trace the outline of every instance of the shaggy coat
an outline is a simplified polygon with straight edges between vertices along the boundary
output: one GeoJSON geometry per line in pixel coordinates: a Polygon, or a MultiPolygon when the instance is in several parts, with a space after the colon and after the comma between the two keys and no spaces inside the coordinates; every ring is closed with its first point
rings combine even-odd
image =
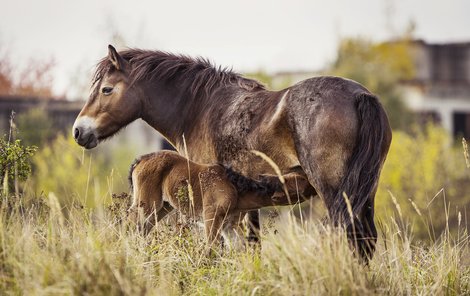
{"type": "MultiPolygon", "coordinates": [[[[386,114],[377,97],[357,82],[339,77],[313,77],[279,91],[269,91],[259,83],[228,70],[215,67],[205,60],[157,51],[130,49],[119,52],[109,45],[109,55],[98,64],[90,97],[75,121],[73,132],[76,142],[88,149],[95,147],[102,141],[110,137],[131,122],[140,118],[161,133],[181,153],[197,163],[221,163],[251,178],[257,178],[261,174],[273,173],[272,168],[265,160],[252,153],[253,149],[262,152],[274,161],[283,174],[294,168],[299,166],[326,206],[331,223],[347,230],[351,244],[363,258],[370,258],[374,252],[377,233],[374,221],[374,204],[380,173],[390,146],[392,134],[386,114]]],[[[249,211],[250,238],[256,239],[259,223],[257,211],[249,211]]]]}
{"type": "Polygon", "coordinates": [[[155,221],[163,218],[172,208],[176,208],[184,215],[202,218],[205,223],[205,231],[208,241],[211,243],[218,238],[221,231],[227,225],[235,226],[244,212],[268,206],[287,205],[303,201],[317,194],[304,175],[294,172],[284,175],[284,185],[280,182],[278,177],[273,175],[263,175],[260,181],[252,180],[222,165],[210,165],[200,164],[190,161],[173,151],[162,151],[142,156],[131,165],[129,178],[133,194],[133,203],[129,211],[130,219],[135,222],[143,220],[146,232],[154,225],[155,221]]]}

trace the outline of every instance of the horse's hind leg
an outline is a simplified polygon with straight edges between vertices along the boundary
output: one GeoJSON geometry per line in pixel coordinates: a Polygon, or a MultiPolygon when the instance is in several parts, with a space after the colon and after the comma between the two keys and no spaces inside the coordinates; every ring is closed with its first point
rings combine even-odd
{"type": "Polygon", "coordinates": [[[315,121],[305,121],[301,115],[296,123],[296,148],[300,163],[307,175],[308,179],[325,202],[331,220],[335,226],[341,225],[346,229],[350,243],[365,262],[372,257],[378,235],[373,220],[374,213],[373,206],[381,169],[385,160],[391,141],[391,131],[384,111],[377,98],[363,91],[352,100],[343,100],[339,97],[334,100],[320,99],[321,103],[316,107],[323,112],[316,112],[315,121]]]}
{"type": "Polygon", "coordinates": [[[378,235],[376,227],[374,221],[374,204],[372,201],[368,200],[363,211],[362,221],[364,236],[362,239],[364,240],[363,249],[360,250],[362,258],[369,257],[374,253],[377,239],[378,235]]]}
{"type": "Polygon", "coordinates": [[[348,202],[352,210],[356,205],[350,202],[348,192],[343,192],[340,185],[342,177],[346,172],[339,170],[335,172],[334,168],[344,167],[346,165],[335,162],[323,163],[320,161],[311,161],[316,165],[314,169],[310,168],[306,168],[305,170],[309,180],[323,201],[327,209],[330,222],[335,226],[344,226],[352,247],[362,259],[370,258],[375,248],[375,242],[377,239],[377,234],[374,222],[374,218],[373,203],[368,199],[366,202],[366,209],[362,210],[360,215],[349,211],[348,202]],[[368,211],[369,204],[371,208],[368,211]]]}

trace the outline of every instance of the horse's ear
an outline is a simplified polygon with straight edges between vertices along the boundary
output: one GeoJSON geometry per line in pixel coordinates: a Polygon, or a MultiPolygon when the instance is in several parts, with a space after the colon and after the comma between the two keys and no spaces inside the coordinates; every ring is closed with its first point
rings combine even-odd
{"type": "Polygon", "coordinates": [[[124,59],[123,59],[112,45],[108,45],[108,58],[113,65],[117,70],[124,70],[125,64],[126,63],[124,59]]]}

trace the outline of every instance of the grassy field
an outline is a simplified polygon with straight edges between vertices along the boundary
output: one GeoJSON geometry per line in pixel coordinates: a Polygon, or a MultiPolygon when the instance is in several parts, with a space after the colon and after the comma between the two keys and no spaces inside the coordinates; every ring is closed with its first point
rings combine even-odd
{"type": "Polygon", "coordinates": [[[314,221],[299,222],[290,215],[283,215],[283,221],[270,226],[270,221],[264,221],[261,251],[220,249],[213,257],[206,256],[203,236],[197,225],[177,219],[177,223],[162,223],[148,236],[142,236],[139,232],[127,228],[122,221],[126,203],[117,198],[111,207],[88,210],[74,204],[66,209],[61,208],[55,194],[50,194],[45,201],[23,206],[17,203],[11,208],[7,208],[4,201],[0,216],[0,290],[2,294],[21,295],[257,295],[371,295],[381,294],[402,295],[465,295],[470,293],[470,256],[469,239],[464,230],[453,237],[447,232],[431,244],[415,243],[407,229],[399,218],[380,222],[381,233],[377,251],[369,266],[360,265],[353,256],[341,231],[332,229],[314,221]]]}
{"type": "Polygon", "coordinates": [[[199,225],[175,215],[157,226],[150,235],[144,236],[123,221],[130,198],[111,197],[115,194],[127,190],[126,171],[136,153],[127,147],[110,150],[104,145],[95,151],[85,152],[69,138],[61,137],[39,149],[32,160],[33,168],[31,176],[22,186],[23,194],[18,198],[13,195],[0,195],[0,294],[13,295],[370,295],[470,295],[470,240],[468,234],[468,205],[470,201],[470,170],[467,166],[461,146],[452,145],[446,133],[431,125],[426,131],[418,131],[413,135],[395,131],[391,149],[381,177],[376,204],[379,239],[375,255],[368,266],[361,265],[352,254],[342,230],[327,227],[314,218],[297,219],[299,213],[287,208],[278,219],[267,210],[263,217],[261,249],[219,249],[210,257],[206,256],[206,245],[199,225]]]}

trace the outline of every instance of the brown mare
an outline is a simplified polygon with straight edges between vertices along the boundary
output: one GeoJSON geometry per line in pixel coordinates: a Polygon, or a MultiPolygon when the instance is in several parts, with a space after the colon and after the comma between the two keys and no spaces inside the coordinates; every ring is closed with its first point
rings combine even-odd
{"type": "MultiPolygon", "coordinates": [[[[189,159],[201,163],[222,163],[249,177],[272,172],[271,167],[250,150],[256,150],[266,153],[284,172],[299,165],[327,207],[331,223],[345,226],[352,244],[363,258],[370,258],[374,252],[377,233],[374,221],[374,200],[381,169],[385,160],[391,141],[391,131],[386,114],[378,99],[365,88],[356,82],[338,77],[317,77],[308,79],[280,91],[269,91],[256,81],[245,78],[228,70],[214,67],[208,61],[157,51],[131,49],[119,52],[109,45],[109,55],[98,63],[90,97],[78,116],[73,127],[73,134],[78,144],[88,149],[92,148],[134,120],[141,118],[158,131],[182,153],[184,145],[183,134],[186,140],[189,159]],[[353,220],[348,210],[347,202],[351,205],[353,220]]],[[[256,235],[259,228],[258,211],[251,211],[249,217],[251,223],[250,236],[256,235]]]]}
{"type": "Polygon", "coordinates": [[[131,221],[141,224],[147,233],[155,223],[164,217],[174,208],[187,216],[203,218],[207,241],[211,244],[218,240],[223,229],[237,233],[237,228],[246,211],[258,209],[268,206],[287,205],[303,201],[315,195],[315,191],[308,181],[305,175],[294,172],[284,175],[284,184],[283,186],[276,175],[263,175],[261,181],[255,181],[219,164],[208,165],[195,163],[172,151],[160,151],[162,152],[148,154],[140,157],[131,166],[129,176],[133,198],[133,202],[129,212],[129,217],[131,221]]]}

